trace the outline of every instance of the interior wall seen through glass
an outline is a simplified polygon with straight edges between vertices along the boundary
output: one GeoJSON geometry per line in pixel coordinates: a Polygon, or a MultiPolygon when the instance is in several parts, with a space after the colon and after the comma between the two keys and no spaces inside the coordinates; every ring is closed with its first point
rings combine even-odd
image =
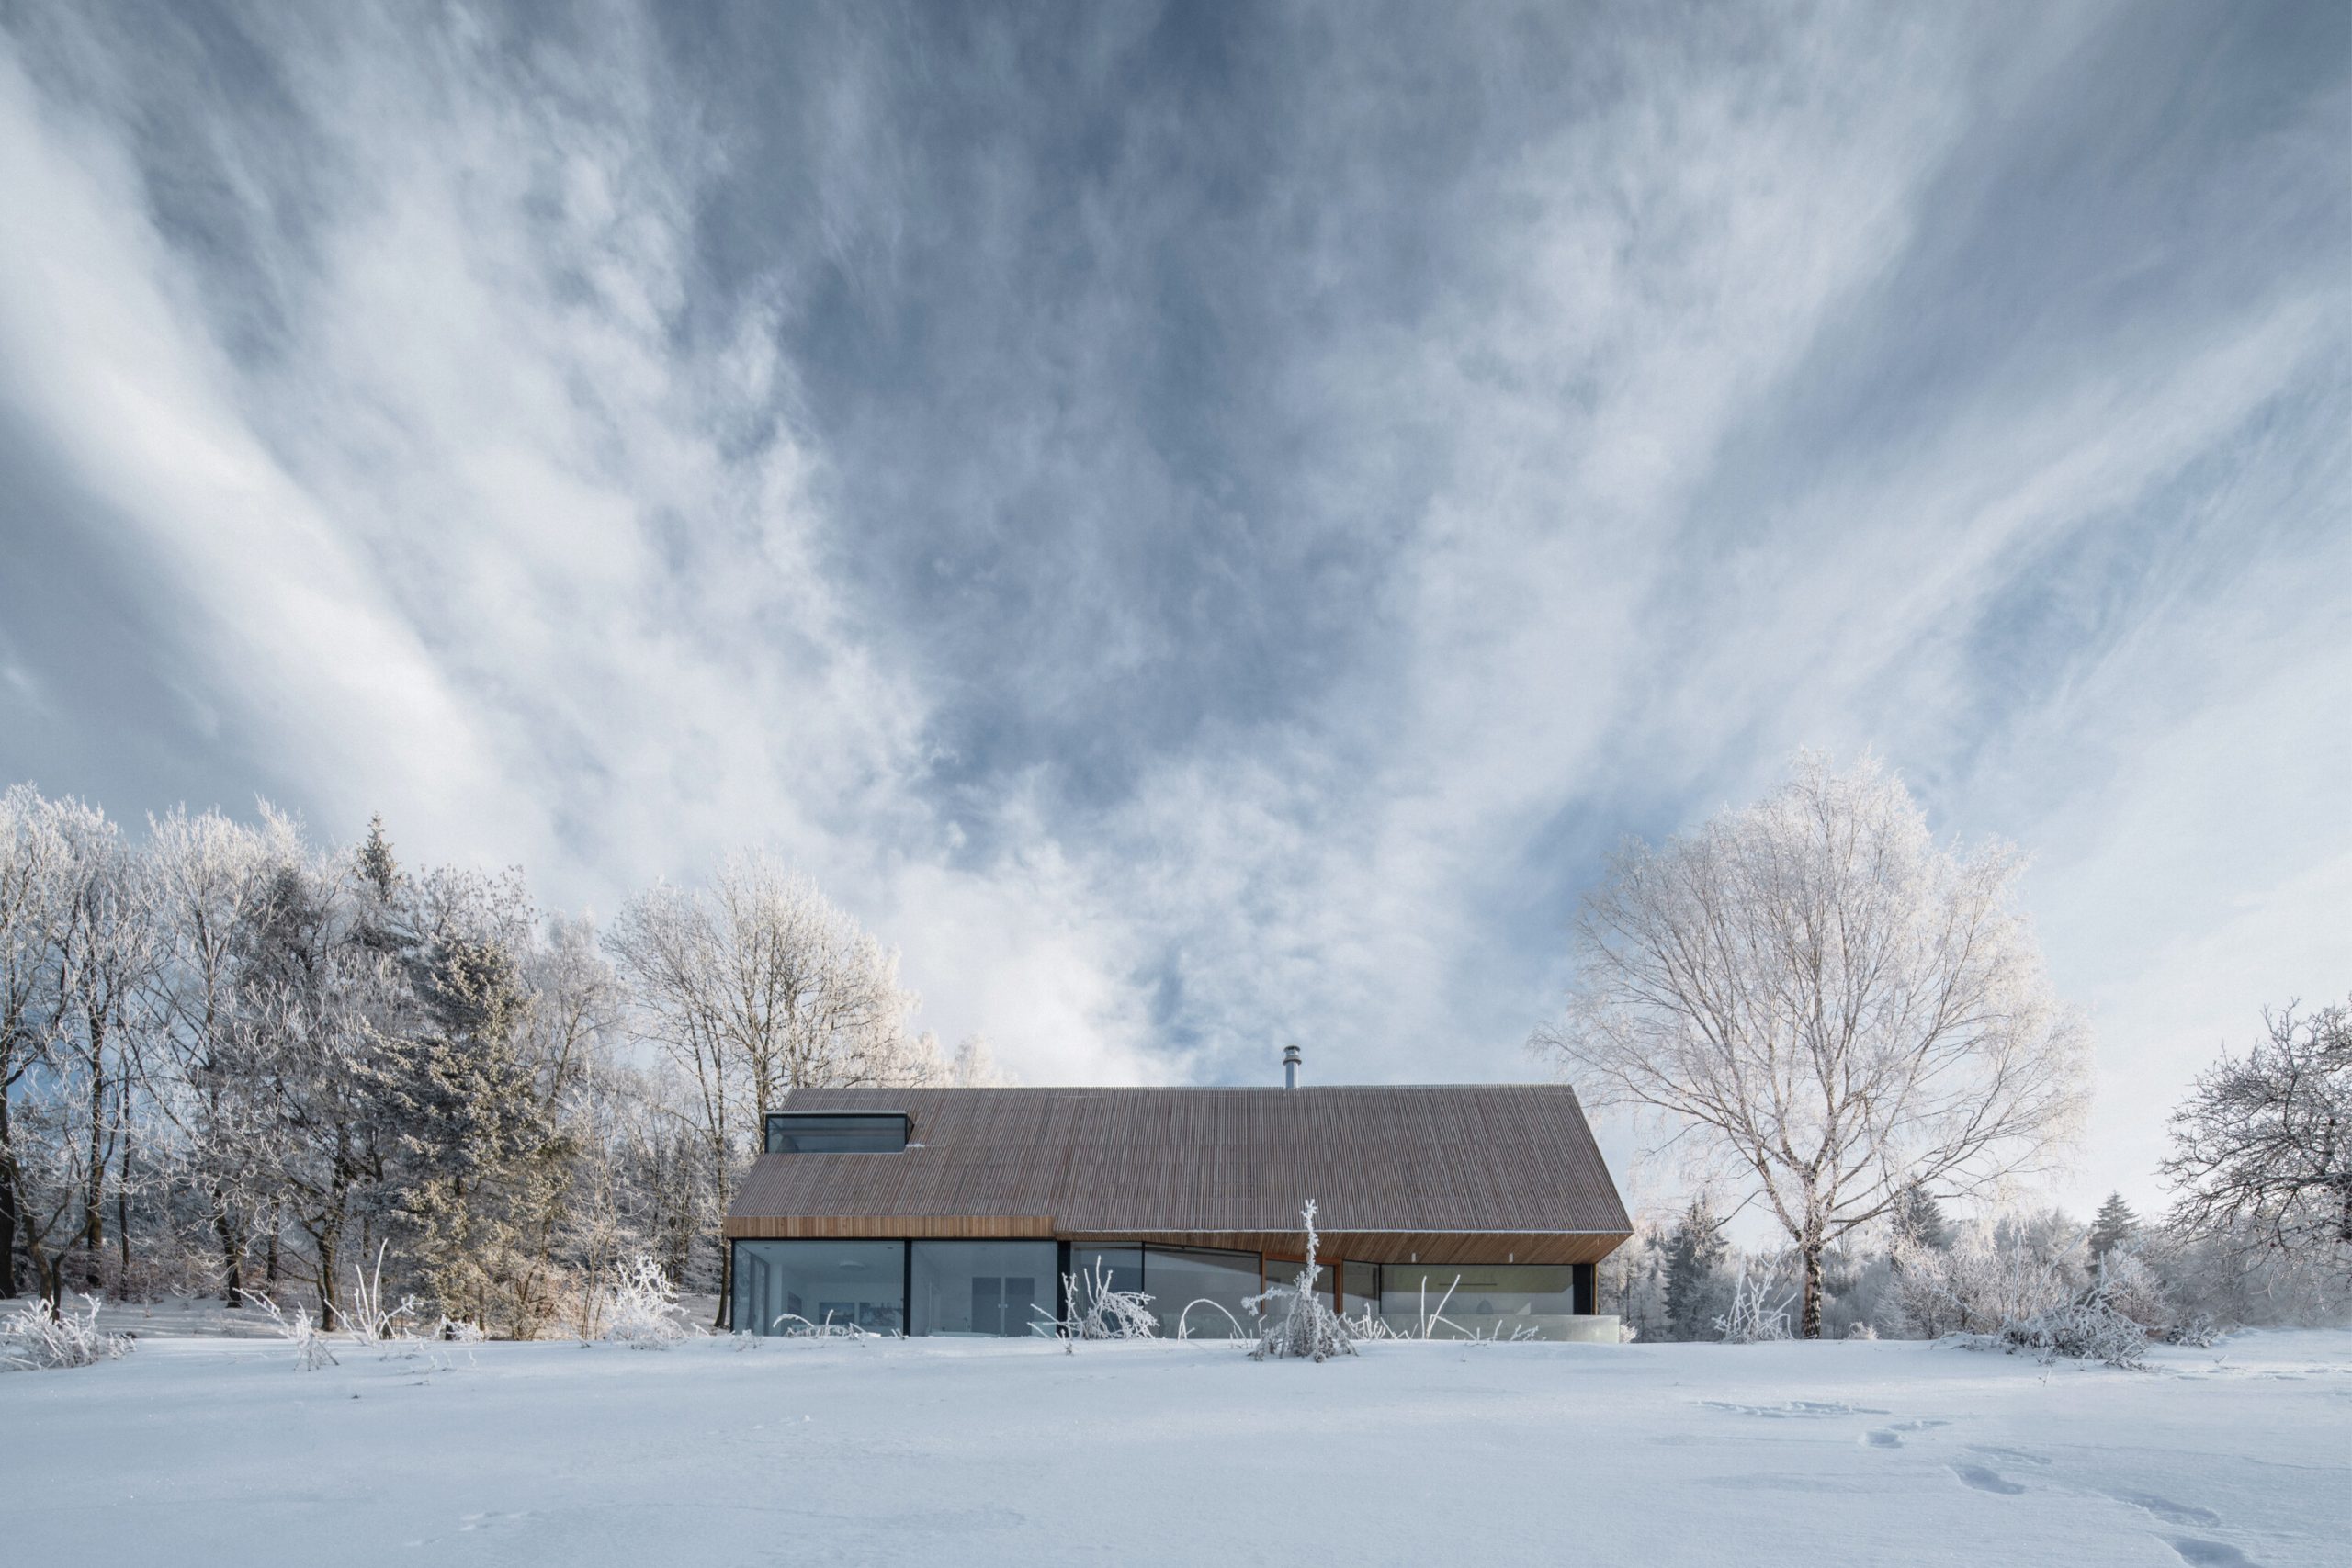
{"type": "Polygon", "coordinates": [[[1056,1315],[1057,1246],[1053,1241],[915,1241],[911,1243],[911,1332],[919,1336],[1029,1337],[1035,1325],[1049,1325],[1056,1315]]]}
{"type": "Polygon", "coordinates": [[[1380,1265],[1350,1260],[1344,1263],[1341,1273],[1340,1307],[1344,1315],[1359,1318],[1368,1312],[1375,1317],[1381,1314],[1380,1265]]]}
{"type": "Polygon", "coordinates": [[[765,1335],[786,1333],[799,1324],[853,1325],[873,1333],[898,1334],[905,1332],[905,1243],[893,1240],[777,1240],[736,1242],[734,1323],[739,1331],[765,1335]]]}

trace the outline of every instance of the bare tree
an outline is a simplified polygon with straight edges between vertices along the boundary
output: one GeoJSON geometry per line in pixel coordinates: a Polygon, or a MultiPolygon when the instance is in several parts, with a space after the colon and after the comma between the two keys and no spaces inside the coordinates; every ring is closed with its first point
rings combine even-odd
{"type": "Polygon", "coordinates": [[[0,1297],[14,1293],[17,1270],[17,1243],[25,1203],[18,1140],[26,1134],[12,1132],[12,1109],[19,1085],[36,1067],[46,1030],[45,987],[50,976],[51,942],[66,900],[68,848],[56,822],[58,809],[27,785],[19,784],[0,795],[0,1297]]]}
{"type": "MultiPolygon", "coordinates": [[[[659,1043],[694,1086],[713,1201],[722,1214],[745,1140],[758,1135],[764,1115],[793,1088],[919,1083],[941,1072],[935,1045],[910,1035],[906,1025],[918,999],[898,985],[897,956],[831,903],[808,877],[786,871],[761,854],[728,858],[706,893],[661,886],[626,905],[605,942],[632,990],[642,1031],[659,1043]]],[[[719,1320],[726,1321],[729,1262],[722,1242],[719,1320]]]]}
{"type": "Polygon", "coordinates": [[[152,976],[166,1069],[150,1080],[156,1102],[179,1138],[187,1177],[205,1194],[228,1306],[243,1305],[245,1254],[254,1214],[260,1204],[266,1106],[258,1091],[241,1008],[249,928],[261,918],[270,897],[272,863],[297,854],[298,832],[290,822],[264,807],[262,829],[248,828],[212,811],[194,816],[178,809],[151,823],[148,856],[154,892],[153,909],[163,960],[152,976]]]}
{"type": "Polygon", "coordinates": [[[2352,1262],[2352,1008],[2335,1004],[2298,1019],[2292,1007],[2264,1014],[2268,1033],[2242,1058],[2228,1054],[2197,1079],[2191,1094],[2171,1119],[2176,1151],[2161,1169],[2181,1191],[2171,1216],[2175,1229],[2193,1237],[2256,1245],[2280,1253],[2342,1265],[2352,1262]]]}
{"type": "Polygon", "coordinates": [[[1576,927],[1578,975],[1565,1019],[1532,1039],[1600,1103],[1624,1106],[1674,1124],[1672,1142],[1742,1184],[1783,1226],[1803,1259],[1804,1336],[1820,1336],[1824,1251],[1844,1235],[1892,1211],[1911,1189],[1946,1197],[1984,1192],[2004,1178],[2038,1171],[2077,1125],[2085,1100],[2086,1029],[2053,994],[2026,918],[2014,908],[2019,857],[1999,845],[1962,854],[1938,848],[1905,786],[1869,758],[1842,774],[1805,754],[1790,782],[1757,807],[1726,812],[1658,849],[1634,842],[1614,857],[1607,882],[1588,897],[1576,927]]]}

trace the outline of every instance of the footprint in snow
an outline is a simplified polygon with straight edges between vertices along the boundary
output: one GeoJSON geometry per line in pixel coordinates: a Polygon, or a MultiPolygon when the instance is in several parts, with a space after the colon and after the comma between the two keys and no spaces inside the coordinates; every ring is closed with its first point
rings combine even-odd
{"type": "Polygon", "coordinates": [[[2198,1538],[2176,1537],[2166,1539],[2166,1542],[2184,1562],[2197,1568],[2259,1568],[2256,1564],[2235,1547],[2221,1542],[2198,1538]]]}
{"type": "Polygon", "coordinates": [[[1949,1426],[1951,1422],[1941,1419],[1926,1418],[1896,1423],[1866,1433],[1861,1440],[1868,1446],[1885,1449],[1898,1449],[1904,1446],[1904,1435],[1949,1426]]]}
{"type": "Polygon", "coordinates": [[[1999,1495],[2014,1495],[2023,1494],[2024,1487],[2003,1477],[1987,1467],[1969,1464],[1954,1464],[1951,1468],[1961,1482],[1973,1489],[1999,1495]]]}
{"type": "Polygon", "coordinates": [[[1705,1406],[1733,1413],[1768,1418],[1812,1418],[1848,1415],[1885,1415],[1885,1410],[1857,1406],[1837,1402],[1789,1401],[1778,1405],[1754,1405],[1711,1400],[1700,1402],[1705,1406]]]}
{"type": "Polygon", "coordinates": [[[2158,1495],[2140,1493],[2109,1494],[2118,1500],[2143,1509],[2171,1524],[2213,1526],[2221,1522],[2218,1514],[2204,1507],[2178,1503],[2158,1495]]]}

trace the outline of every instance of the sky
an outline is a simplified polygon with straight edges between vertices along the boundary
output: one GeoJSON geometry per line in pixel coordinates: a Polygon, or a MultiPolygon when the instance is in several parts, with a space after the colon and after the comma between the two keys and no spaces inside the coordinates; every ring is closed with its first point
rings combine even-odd
{"type": "Polygon", "coordinates": [[[0,778],[92,798],[118,816],[270,800],[339,840],[379,812],[404,859],[524,867],[546,908],[610,915],[633,890],[758,844],[798,865],[892,945],[943,1040],[980,1032],[1027,1083],[1272,1083],[1292,1042],[1315,1083],[1539,1077],[1524,1043],[1572,982],[1568,923],[1616,843],[1672,834],[1772,788],[1800,748],[1883,758],[1951,842],[2013,841],[2053,980],[2095,1030],[2097,1109],[2058,1200],[2162,1201],[2163,1116],[2217,1050],[2255,1037],[2263,1006],[2352,993],[2352,13],[2340,5],[1684,6],[87,6],[0,0],[0,778]]]}

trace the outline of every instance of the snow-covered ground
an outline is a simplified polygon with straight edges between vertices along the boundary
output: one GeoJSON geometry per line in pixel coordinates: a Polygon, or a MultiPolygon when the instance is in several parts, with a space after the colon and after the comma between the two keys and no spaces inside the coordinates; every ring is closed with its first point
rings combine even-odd
{"type": "Polygon", "coordinates": [[[0,1462],[10,1514],[1,1537],[9,1562],[685,1564],[1600,1563],[2344,1564],[2352,1551],[2352,1333],[2248,1334],[2208,1351],[2162,1350],[2137,1374],[1899,1342],[1765,1346],[1379,1345],[1351,1362],[1250,1364],[1230,1345],[1085,1345],[1072,1357],[1044,1342],[693,1343],[662,1353],[558,1343],[478,1346],[446,1371],[345,1349],[339,1368],[297,1371],[282,1344],[150,1336],[128,1359],[86,1370],[0,1375],[0,1462]]]}

